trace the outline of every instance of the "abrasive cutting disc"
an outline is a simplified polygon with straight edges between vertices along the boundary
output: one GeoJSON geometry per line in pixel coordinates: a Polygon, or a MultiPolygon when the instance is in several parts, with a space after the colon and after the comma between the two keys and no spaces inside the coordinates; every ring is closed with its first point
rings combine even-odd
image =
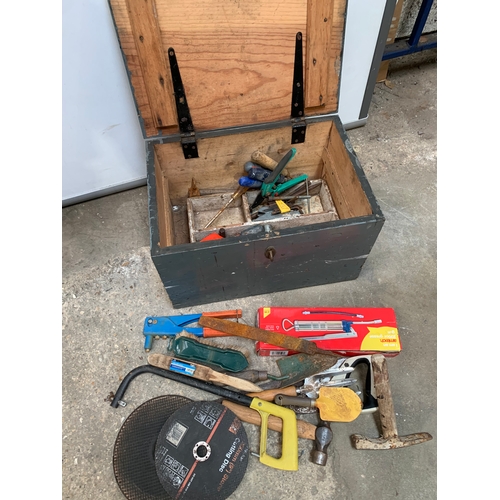
{"type": "Polygon", "coordinates": [[[167,395],[154,398],[144,403],[133,411],[124,422],[119,432],[115,443],[113,455],[113,467],[116,480],[121,491],[128,500],[171,500],[172,498],[165,490],[161,484],[156,473],[154,453],[157,439],[164,424],[174,412],[192,401],[187,398],[175,395],[167,395]]]}
{"type": "Polygon", "coordinates": [[[234,492],[242,480],[247,467],[249,452],[248,440],[245,429],[237,416],[225,406],[213,401],[191,402],[177,411],[165,423],[158,437],[155,454],[155,461],[158,478],[167,492],[175,499],[196,500],[204,499],[217,500],[224,500],[234,492]]]}

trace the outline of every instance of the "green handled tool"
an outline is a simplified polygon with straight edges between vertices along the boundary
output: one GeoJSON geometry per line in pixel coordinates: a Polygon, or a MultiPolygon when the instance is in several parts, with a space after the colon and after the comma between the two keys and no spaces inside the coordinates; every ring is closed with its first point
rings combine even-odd
{"type": "Polygon", "coordinates": [[[273,195],[277,195],[283,192],[306,179],[308,176],[304,174],[281,184],[276,184],[277,179],[278,180],[281,173],[291,159],[296,155],[296,148],[291,148],[283,157],[273,171],[263,182],[260,191],[251,207],[252,210],[261,205],[266,197],[273,195]]]}

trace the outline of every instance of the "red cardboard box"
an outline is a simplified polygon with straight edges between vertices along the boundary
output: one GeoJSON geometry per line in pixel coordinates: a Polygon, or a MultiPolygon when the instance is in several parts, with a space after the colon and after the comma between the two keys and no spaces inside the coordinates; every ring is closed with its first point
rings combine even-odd
{"type": "MultiPolygon", "coordinates": [[[[402,350],[398,332],[395,311],[391,308],[340,308],[318,307],[313,308],[283,307],[263,307],[258,309],[257,318],[257,326],[262,329],[314,341],[318,347],[335,352],[343,356],[354,356],[362,354],[370,354],[381,353],[389,357],[395,357],[402,350]]],[[[285,356],[297,353],[259,341],[256,344],[256,353],[261,356],[285,356]]]]}

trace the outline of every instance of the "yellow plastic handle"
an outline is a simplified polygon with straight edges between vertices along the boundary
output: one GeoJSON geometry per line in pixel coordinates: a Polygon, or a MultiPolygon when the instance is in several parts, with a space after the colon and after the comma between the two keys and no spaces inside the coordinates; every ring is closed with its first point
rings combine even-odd
{"type": "Polygon", "coordinates": [[[257,410],[260,414],[262,418],[260,440],[260,448],[259,453],[260,457],[260,461],[264,464],[277,469],[294,471],[298,470],[298,436],[296,415],[292,410],[282,407],[270,402],[264,401],[258,398],[253,398],[250,408],[257,410]],[[270,414],[282,419],[283,424],[282,435],[282,447],[280,459],[271,456],[266,453],[267,445],[267,440],[268,418],[270,414]]]}

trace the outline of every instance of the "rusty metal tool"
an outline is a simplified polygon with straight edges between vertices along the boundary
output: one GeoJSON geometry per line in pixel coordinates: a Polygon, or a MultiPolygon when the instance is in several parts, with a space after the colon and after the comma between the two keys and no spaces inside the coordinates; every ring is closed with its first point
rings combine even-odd
{"type": "Polygon", "coordinates": [[[384,356],[380,354],[373,354],[371,358],[374,380],[375,391],[377,398],[380,420],[382,431],[382,436],[378,438],[374,438],[366,437],[355,433],[351,437],[355,449],[372,450],[377,450],[396,449],[418,444],[431,440],[432,436],[428,433],[424,432],[403,436],[399,436],[397,430],[395,414],[386,360],[384,356]]]}
{"type": "Polygon", "coordinates": [[[267,382],[265,389],[279,386],[283,387],[301,382],[306,378],[330,368],[336,364],[342,358],[339,356],[335,357],[321,354],[311,355],[302,353],[282,357],[275,362],[282,376],[286,376],[285,380],[273,381],[272,385],[267,382]]]}
{"type": "MultiPolygon", "coordinates": [[[[273,170],[278,166],[278,162],[274,160],[262,152],[257,150],[257,151],[253,152],[251,156],[251,160],[259,165],[268,169],[273,170]]],[[[283,169],[282,174],[289,177],[289,173],[287,169],[283,169]]]]}
{"type": "Polygon", "coordinates": [[[316,354],[329,355],[339,357],[331,351],[318,348],[313,342],[289,336],[274,332],[267,331],[262,329],[226,320],[203,316],[197,321],[201,326],[206,327],[226,333],[226,334],[264,342],[298,352],[309,354],[316,354]]]}
{"type": "Polygon", "coordinates": [[[231,203],[239,197],[243,195],[249,188],[244,186],[239,186],[238,188],[233,194],[230,199],[217,213],[204,227],[203,229],[207,229],[227,208],[231,203]]]}

